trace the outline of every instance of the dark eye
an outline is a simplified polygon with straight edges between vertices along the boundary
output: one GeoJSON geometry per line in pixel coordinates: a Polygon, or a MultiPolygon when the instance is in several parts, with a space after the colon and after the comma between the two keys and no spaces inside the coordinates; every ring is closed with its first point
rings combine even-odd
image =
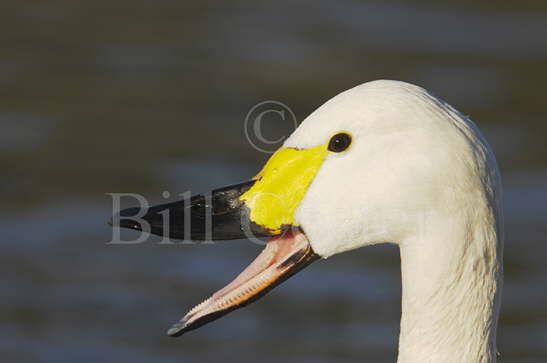
{"type": "Polygon", "coordinates": [[[351,136],[348,133],[342,132],[331,137],[330,142],[329,140],[328,150],[334,152],[339,153],[345,151],[350,145],[352,140],[351,136]]]}

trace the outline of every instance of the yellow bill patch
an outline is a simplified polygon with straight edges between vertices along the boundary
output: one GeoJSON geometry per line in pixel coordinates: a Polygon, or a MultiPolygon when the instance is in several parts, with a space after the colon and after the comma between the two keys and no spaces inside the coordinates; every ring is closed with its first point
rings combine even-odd
{"type": "Polygon", "coordinates": [[[273,154],[259,174],[255,176],[256,183],[244,194],[240,198],[249,209],[251,221],[268,229],[274,233],[280,233],[282,225],[298,225],[294,220],[294,213],[304,196],[308,187],[318,171],[328,152],[326,145],[321,145],[312,148],[300,150],[291,148],[282,148],[273,154]]]}

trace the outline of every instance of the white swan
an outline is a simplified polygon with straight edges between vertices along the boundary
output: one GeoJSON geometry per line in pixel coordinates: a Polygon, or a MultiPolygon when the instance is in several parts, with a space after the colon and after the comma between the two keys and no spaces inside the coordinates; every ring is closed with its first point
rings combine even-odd
{"type": "MultiPolygon", "coordinates": [[[[185,208],[180,202],[151,208],[144,218],[154,233],[165,233],[162,225],[165,208],[170,212],[170,237],[182,237],[185,231],[194,239],[206,238],[206,215],[211,215],[209,237],[216,239],[240,238],[244,235],[274,236],[254,262],[231,283],[195,308],[168,332],[175,336],[196,328],[256,299],[319,256],[323,258],[365,246],[387,242],[400,245],[402,288],[402,310],[398,362],[496,362],[496,332],[503,276],[502,262],[503,244],[500,178],[493,153],[475,125],[467,118],[420,87],[401,82],[384,80],[366,83],[342,93],[327,102],[307,118],[272,157],[263,170],[250,182],[214,191],[211,200],[196,195],[185,208]],[[191,232],[183,228],[182,218],[190,216],[191,232]]],[[[121,226],[136,228],[134,210],[121,211],[121,226]]]]}

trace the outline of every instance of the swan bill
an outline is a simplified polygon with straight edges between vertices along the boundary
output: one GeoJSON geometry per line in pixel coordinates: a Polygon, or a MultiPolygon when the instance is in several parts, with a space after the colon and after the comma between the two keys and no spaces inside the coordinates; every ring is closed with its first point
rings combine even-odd
{"type": "Polygon", "coordinates": [[[281,283],[319,258],[312,248],[307,238],[299,226],[281,225],[273,230],[260,225],[249,219],[248,208],[240,197],[252,188],[254,180],[212,191],[209,203],[204,195],[198,195],[186,200],[155,206],[143,211],[138,208],[131,208],[123,210],[111,220],[111,225],[144,231],[173,238],[199,240],[223,240],[243,238],[270,237],[262,251],[251,264],[240,273],[233,281],[191,310],[168,330],[168,335],[176,337],[200,327],[259,299],[281,283]],[[185,229],[185,218],[190,220],[190,229],[185,229]],[[207,213],[211,221],[206,223],[207,213]]]}
{"type": "Polygon", "coordinates": [[[281,235],[270,239],[263,250],[250,265],[231,282],[220,290],[188,312],[180,321],[176,323],[168,330],[167,334],[173,337],[177,337],[187,332],[198,328],[223,316],[235,310],[243,307],[259,299],[281,283],[319,258],[314,252],[303,232],[295,228],[287,231],[281,235]]]}
{"type": "Polygon", "coordinates": [[[167,332],[172,336],[179,336],[259,299],[288,278],[319,258],[312,248],[306,236],[295,219],[295,214],[308,188],[325,159],[328,152],[327,145],[323,144],[308,149],[282,148],[272,155],[261,171],[250,181],[218,189],[208,194],[196,195],[188,199],[146,208],[131,208],[123,210],[111,220],[111,225],[147,232],[170,238],[189,240],[225,240],[264,237],[270,237],[261,253],[236,279],[194,308],[167,332]]]}

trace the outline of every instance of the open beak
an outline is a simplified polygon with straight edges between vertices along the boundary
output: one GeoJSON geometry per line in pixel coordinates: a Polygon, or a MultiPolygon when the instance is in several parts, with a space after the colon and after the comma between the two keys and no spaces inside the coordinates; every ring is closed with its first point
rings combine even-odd
{"type": "Polygon", "coordinates": [[[215,320],[232,311],[245,306],[259,299],[281,283],[320,257],[314,253],[305,235],[300,231],[287,230],[283,235],[271,238],[264,249],[248,267],[236,277],[233,281],[191,310],[178,322],[173,325],[168,331],[168,335],[175,337],[215,320]]]}
{"type": "Polygon", "coordinates": [[[289,148],[282,148],[273,155],[260,173],[251,181],[215,190],[209,195],[198,195],[189,199],[152,207],[144,211],[138,208],[123,209],[112,221],[112,225],[139,230],[147,230],[154,234],[180,239],[205,240],[224,240],[254,237],[270,237],[263,250],[252,263],[229,284],[195,307],[169,329],[168,334],[172,336],[179,336],[259,299],[291,276],[319,258],[314,252],[305,234],[294,218],[294,214],[327,154],[326,146],[320,145],[313,148],[301,150],[289,148]]]}

